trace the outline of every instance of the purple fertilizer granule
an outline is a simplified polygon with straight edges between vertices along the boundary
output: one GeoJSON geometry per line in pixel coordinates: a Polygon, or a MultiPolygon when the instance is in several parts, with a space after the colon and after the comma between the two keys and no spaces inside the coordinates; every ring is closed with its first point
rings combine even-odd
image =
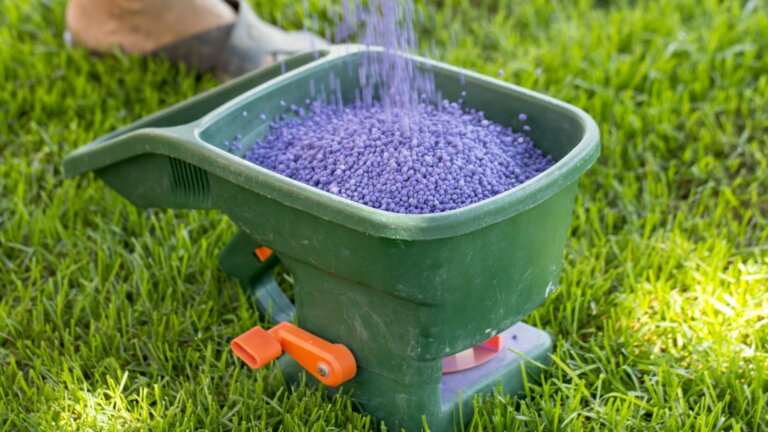
{"type": "Polygon", "coordinates": [[[530,138],[486,119],[482,112],[462,109],[458,104],[445,101],[440,108],[424,102],[408,109],[400,109],[374,102],[369,105],[353,105],[342,108],[318,103],[312,105],[306,117],[289,119],[273,123],[267,136],[252,147],[244,157],[253,163],[293,179],[377,209],[393,212],[415,214],[436,213],[460,208],[504,192],[538,175],[553,164],[553,159],[536,148],[530,138]]]}

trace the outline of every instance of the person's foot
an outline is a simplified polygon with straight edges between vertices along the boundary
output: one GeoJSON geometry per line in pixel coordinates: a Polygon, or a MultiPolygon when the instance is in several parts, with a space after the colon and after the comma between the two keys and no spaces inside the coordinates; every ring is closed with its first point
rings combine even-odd
{"type": "Polygon", "coordinates": [[[174,62],[185,63],[202,71],[214,70],[221,79],[228,79],[279,60],[298,52],[323,49],[328,43],[310,32],[287,32],[261,20],[245,1],[229,0],[69,0],[66,12],[66,23],[70,42],[97,53],[111,52],[117,49],[130,54],[146,54],[163,56],[174,62]]]}
{"type": "Polygon", "coordinates": [[[93,52],[101,53],[110,52],[116,49],[133,54],[147,54],[173,42],[219,27],[233,24],[237,17],[235,10],[223,0],[69,0],[66,10],[66,25],[73,42],[93,52]]]}

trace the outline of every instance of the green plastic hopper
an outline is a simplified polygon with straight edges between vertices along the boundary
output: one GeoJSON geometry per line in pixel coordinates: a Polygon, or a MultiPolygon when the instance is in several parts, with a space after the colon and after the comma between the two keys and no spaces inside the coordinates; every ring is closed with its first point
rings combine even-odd
{"type": "MultiPolygon", "coordinates": [[[[546,365],[553,341],[545,332],[519,322],[556,290],[579,178],[600,154],[598,126],[586,113],[566,103],[501,81],[430,60],[414,57],[419,67],[430,69],[445,99],[456,100],[466,90],[465,104],[483,111],[488,119],[520,130],[519,112],[526,112],[536,146],[557,159],[553,167],[523,185],[467,207],[438,214],[419,215],[397,214],[371,208],[295,181],[245,161],[240,157],[247,147],[233,155],[223,144],[241,133],[243,143],[253,143],[268,131],[268,121],[259,120],[260,113],[271,118],[286,111],[279,101],[299,105],[332,73],[341,80],[344,98],[352,99],[357,85],[357,65],[365,48],[339,45],[323,52],[304,54],[234,80],[120,129],[72,152],[64,163],[69,177],[91,171],[136,206],[222,210],[240,229],[220,255],[220,265],[252,294],[262,312],[270,314],[275,321],[296,320],[301,328],[329,341],[346,345],[357,363],[357,376],[342,385],[364,409],[391,427],[421,428],[425,415],[431,430],[448,430],[458,423],[458,405],[464,399],[463,421],[469,421],[472,397],[501,385],[509,394],[522,390],[523,373],[537,374],[534,361],[520,367],[527,358],[546,365]],[[495,335],[502,335],[502,350],[487,363],[455,373],[443,373],[442,359],[477,345],[495,335]],[[272,268],[280,261],[295,278],[295,307],[274,281],[272,268]],[[275,252],[262,263],[252,251],[263,244],[275,252]]],[[[286,375],[294,376],[302,370],[285,354],[278,362],[286,375]]]]}

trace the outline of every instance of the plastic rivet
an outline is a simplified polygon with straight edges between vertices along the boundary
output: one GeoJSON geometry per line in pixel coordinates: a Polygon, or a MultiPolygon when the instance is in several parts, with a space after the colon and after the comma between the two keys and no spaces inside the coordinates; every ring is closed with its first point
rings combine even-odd
{"type": "Polygon", "coordinates": [[[322,377],[326,377],[329,375],[329,371],[328,367],[324,364],[320,363],[322,364],[319,364],[317,370],[318,374],[322,377]]]}

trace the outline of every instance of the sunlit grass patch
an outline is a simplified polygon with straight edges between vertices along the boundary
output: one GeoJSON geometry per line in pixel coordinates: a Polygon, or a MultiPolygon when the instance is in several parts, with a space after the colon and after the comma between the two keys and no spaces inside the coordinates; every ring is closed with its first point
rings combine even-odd
{"type": "MultiPolygon", "coordinates": [[[[768,179],[768,12],[761,2],[667,1],[419,1],[425,12],[421,38],[434,40],[441,59],[492,75],[503,68],[504,79],[571,102],[589,112],[600,124],[603,155],[581,181],[559,291],[526,320],[557,337],[553,363],[540,382],[530,382],[524,399],[500,394],[464,403],[464,412],[477,407],[471,430],[768,430],[768,179]]],[[[111,130],[217,84],[212,77],[176,68],[163,61],[123,56],[96,58],[61,41],[64,0],[0,2],[0,212],[0,430],[173,430],[254,429],[379,430],[376,421],[357,411],[348,394],[333,398],[314,386],[287,387],[274,368],[252,373],[228,352],[229,339],[263,320],[240,288],[217,267],[217,254],[236,229],[218,213],[136,209],[91,176],[64,180],[60,162],[69,151],[111,130]]],[[[309,21],[300,2],[281,0],[255,4],[261,14],[294,29],[309,21]]],[[[327,18],[325,2],[310,1],[312,10],[327,18]]]]}

